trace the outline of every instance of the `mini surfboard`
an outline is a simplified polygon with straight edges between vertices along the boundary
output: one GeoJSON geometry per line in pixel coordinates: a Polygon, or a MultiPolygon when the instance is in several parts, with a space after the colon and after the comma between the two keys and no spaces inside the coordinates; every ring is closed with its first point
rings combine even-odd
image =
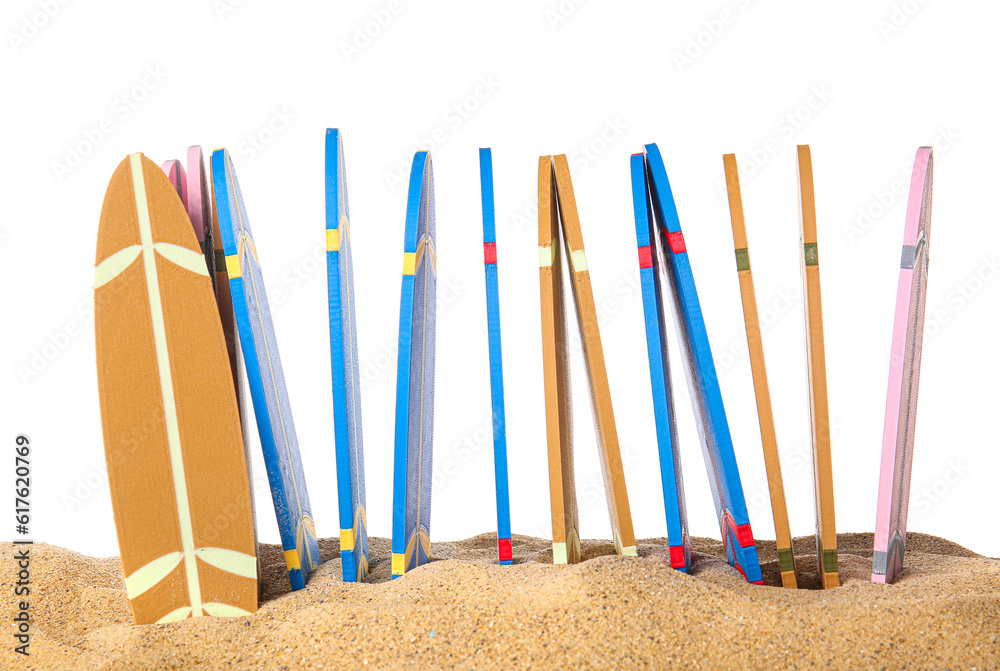
{"type": "Polygon", "coordinates": [[[665,315],[661,284],[662,261],[656,245],[656,233],[650,204],[644,154],[632,154],[630,162],[633,200],[647,347],[661,478],[667,525],[670,565],[679,571],[688,572],[691,567],[690,541],[679,449],[677,443],[677,430],[668,356],[665,315]]]}
{"type": "Polygon", "coordinates": [[[553,562],[557,564],[578,563],[581,558],[578,512],[575,484],[572,433],[572,405],[570,381],[570,368],[565,316],[565,291],[562,279],[562,235],[557,204],[552,156],[539,157],[538,179],[538,224],[543,367],[548,463],[553,542],[553,562]]]}
{"type": "Polygon", "coordinates": [[[915,429],[929,257],[928,252],[931,221],[933,166],[933,151],[931,147],[920,147],[915,157],[907,208],[891,350],[889,379],[884,428],[874,544],[872,582],[891,583],[902,567],[904,559],[911,469],[915,429]]]}
{"type": "Polygon", "coordinates": [[[430,560],[430,529],[434,402],[436,298],[435,206],[432,164],[429,152],[421,151],[414,154],[408,190],[404,238],[403,276],[401,288],[395,426],[393,500],[392,560],[391,573],[394,579],[430,560]]]}
{"type": "MultiPolygon", "coordinates": [[[[571,280],[570,285],[578,326],[582,337],[587,378],[593,411],[596,435],[614,543],[617,554],[629,556],[637,555],[630,509],[596,311],[580,222],[567,159],[565,155],[540,158],[539,195],[547,197],[548,203],[539,203],[539,243],[540,267],[550,269],[551,282],[562,282],[561,266],[556,265],[554,226],[558,226],[567,259],[571,280]],[[554,179],[555,209],[558,214],[553,214],[552,187],[546,185],[554,179]],[[549,175],[543,174],[546,165],[550,166],[549,175]]],[[[565,497],[567,493],[575,499],[575,489],[565,486],[567,477],[572,478],[572,469],[564,465],[572,457],[563,453],[552,463],[556,446],[562,452],[562,442],[549,443],[550,483],[554,480],[553,468],[560,481],[561,496],[558,501],[553,494],[553,519],[554,535],[558,519],[566,520],[565,497]]],[[[573,526],[574,537],[565,539],[561,544],[554,536],[553,563],[562,564],[580,560],[579,537],[573,526]]],[[[542,338],[562,340],[561,346],[544,355],[543,361],[548,365],[557,357],[563,356],[563,374],[568,375],[565,357],[568,349],[565,329],[542,338]]],[[[558,386],[550,391],[548,385],[559,373],[546,369],[546,396],[569,403],[569,394],[561,395],[558,386]]],[[[569,405],[564,408],[554,408],[556,416],[546,419],[551,425],[571,417],[569,405]]],[[[547,307],[543,296],[543,331],[555,322],[545,315],[546,307],[555,308],[551,298],[547,307]]],[[[552,291],[551,287],[545,288],[543,279],[543,294],[552,291]]],[[[575,512],[576,505],[574,500],[568,509],[575,512]]],[[[561,438],[561,427],[556,437],[561,438]]]]}
{"type": "Polygon", "coordinates": [[[774,524],[776,536],[776,545],[782,582],[785,588],[797,588],[793,552],[778,450],[767,377],[758,312],[750,263],[737,164],[735,154],[727,154],[723,156],[733,233],[736,259],[751,367],[774,524]]]}
{"type": "Polygon", "coordinates": [[[98,382],[108,476],[127,592],[136,624],[163,623],[190,617],[247,615],[257,610],[257,566],[252,503],[234,390],[230,381],[225,342],[205,262],[175,189],[157,165],[140,154],[132,154],[118,166],[109,184],[102,210],[97,246],[95,280],[95,328],[98,382]]]}
{"type": "Polygon", "coordinates": [[[340,546],[343,581],[362,582],[368,571],[368,549],[360,383],[350,231],[345,162],[341,135],[338,129],[327,129],[325,155],[326,238],[333,404],[340,527],[340,546]]]}
{"type": "Polygon", "coordinates": [[[751,583],[762,584],[762,575],[748,515],[737,462],[700,302],[674,199],[660,151],[654,143],[645,146],[646,165],[654,216],[660,227],[657,239],[669,270],[670,298],[691,398],[696,400],[693,407],[728,562],[751,583]]]}
{"type": "Polygon", "coordinates": [[[498,560],[500,564],[512,564],[512,558],[510,512],[503,377],[499,297],[494,202],[492,160],[491,149],[482,147],[479,151],[483,221],[483,239],[491,388],[493,438],[498,528],[498,560]]]}
{"type": "Polygon", "coordinates": [[[292,590],[304,588],[310,574],[320,563],[320,554],[289,401],[263,279],[242,196],[227,149],[216,149],[212,155],[212,174],[217,215],[224,248],[231,296],[261,444],[292,590]]]}
{"type": "Polygon", "coordinates": [[[179,160],[173,159],[161,163],[161,168],[168,178],[175,189],[185,208],[188,208],[187,187],[187,179],[183,165],[179,160]]]}
{"type": "Polygon", "coordinates": [[[817,549],[818,567],[824,588],[839,587],[830,430],[826,373],[815,200],[811,155],[808,145],[797,145],[797,155],[801,233],[801,266],[803,282],[810,401],[813,478],[817,523],[817,549]]]}

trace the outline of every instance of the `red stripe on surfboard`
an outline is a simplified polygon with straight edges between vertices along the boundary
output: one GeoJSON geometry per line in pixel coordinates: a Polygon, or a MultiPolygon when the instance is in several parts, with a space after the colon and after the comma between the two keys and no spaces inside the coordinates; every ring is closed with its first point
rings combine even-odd
{"type": "Polygon", "coordinates": [[[652,260],[651,247],[648,245],[639,247],[638,246],[639,268],[648,268],[652,267],[652,260]]]}
{"type": "Polygon", "coordinates": [[[665,233],[666,241],[669,247],[674,254],[682,253],[687,251],[683,235],[681,231],[673,232],[666,231],[665,233]]]}
{"type": "Polygon", "coordinates": [[[485,264],[496,264],[497,260],[496,253],[496,249],[495,242],[484,243],[484,258],[485,264]]]}
{"type": "Polygon", "coordinates": [[[670,546],[669,550],[670,558],[670,564],[673,569],[686,568],[685,555],[685,551],[683,546],[670,546]]]}
{"type": "Polygon", "coordinates": [[[754,546],[754,541],[750,523],[740,525],[735,528],[735,533],[738,543],[743,547],[749,547],[754,546]]]}

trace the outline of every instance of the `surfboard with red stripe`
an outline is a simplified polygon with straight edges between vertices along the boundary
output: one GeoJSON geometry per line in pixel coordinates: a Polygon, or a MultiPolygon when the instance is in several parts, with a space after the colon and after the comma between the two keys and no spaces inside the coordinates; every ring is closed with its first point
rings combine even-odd
{"type": "Polygon", "coordinates": [[[661,251],[658,247],[654,216],[651,208],[644,153],[631,155],[630,163],[638,258],[655,425],[671,567],[686,573],[691,569],[691,553],[685,496],[677,434],[673,387],[671,382],[666,329],[666,314],[662,282],[665,270],[661,251]]]}
{"type": "Polygon", "coordinates": [[[189,617],[246,615],[257,610],[257,566],[251,496],[235,394],[231,381],[223,332],[204,258],[174,186],[154,162],[133,153],[116,168],[105,197],[98,235],[95,277],[95,336],[100,403],[109,483],[127,592],[136,624],[167,622],[189,617]]]}
{"type": "Polygon", "coordinates": [[[645,158],[651,204],[659,233],[655,238],[665,261],[668,292],[664,292],[670,300],[694,413],[699,431],[700,441],[728,562],[750,582],[761,584],[762,575],[747,509],[734,447],[691,263],[663,158],[655,143],[645,145],[645,158]]]}
{"type": "Polygon", "coordinates": [[[503,565],[512,564],[512,556],[509,488],[507,459],[506,420],[504,394],[500,314],[493,183],[492,153],[490,148],[479,148],[483,221],[483,240],[490,369],[494,458],[498,531],[498,562],[503,565]]]}

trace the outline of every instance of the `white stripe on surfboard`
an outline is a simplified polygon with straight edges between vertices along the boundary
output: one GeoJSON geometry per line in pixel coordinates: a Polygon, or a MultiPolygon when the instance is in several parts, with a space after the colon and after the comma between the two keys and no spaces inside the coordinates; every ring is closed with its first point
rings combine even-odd
{"type": "MultiPolygon", "coordinates": [[[[128,600],[132,600],[157,584],[171,573],[184,557],[183,552],[175,551],[162,556],[141,567],[125,578],[128,600]]],[[[209,565],[232,574],[253,579],[257,579],[256,557],[233,550],[215,547],[205,547],[195,549],[196,556],[209,565]]]]}
{"type": "MultiPolygon", "coordinates": [[[[96,267],[94,289],[99,288],[119,275],[130,266],[139,255],[143,248],[141,244],[128,246],[109,256],[96,267]]],[[[172,243],[162,242],[153,243],[153,248],[165,258],[175,264],[185,269],[200,275],[207,276],[208,274],[203,254],[172,243]]]]}
{"type": "Polygon", "coordinates": [[[148,295],[167,434],[167,438],[182,545],[183,557],[192,617],[202,616],[200,583],[195,556],[195,544],[181,446],[179,427],[166,334],[162,300],[157,272],[153,240],[140,153],[136,153],[129,156],[148,295]]]}

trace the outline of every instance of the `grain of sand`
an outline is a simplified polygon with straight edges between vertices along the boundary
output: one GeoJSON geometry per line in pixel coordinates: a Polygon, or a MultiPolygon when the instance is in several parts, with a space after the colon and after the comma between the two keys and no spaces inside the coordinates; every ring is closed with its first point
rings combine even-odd
{"type": "MultiPolygon", "coordinates": [[[[389,669],[649,668],[722,669],[1000,669],[1000,560],[982,557],[946,540],[911,533],[905,569],[893,586],[870,583],[872,534],[839,535],[841,588],[819,591],[813,538],[795,539],[800,590],[781,589],[774,542],[758,542],[766,586],[750,586],[726,563],[720,542],[695,538],[693,575],[683,575],[667,567],[664,538],[639,542],[639,558],[616,557],[609,541],[585,541],[583,562],[573,566],[552,566],[550,542],[518,535],[514,537],[515,566],[495,565],[495,536],[483,535],[465,541],[433,544],[434,561],[399,580],[389,581],[389,541],[371,538],[372,574],[367,584],[343,584],[336,540],[320,541],[324,562],[304,590],[290,594],[279,547],[262,545],[264,600],[256,615],[240,618],[201,618],[165,625],[132,626],[118,558],[96,559],[43,543],[32,546],[32,635],[30,659],[13,653],[13,638],[5,639],[0,664],[3,669],[258,669],[354,668],[389,669]]],[[[12,545],[7,543],[0,589],[12,596],[12,545]]]]}

